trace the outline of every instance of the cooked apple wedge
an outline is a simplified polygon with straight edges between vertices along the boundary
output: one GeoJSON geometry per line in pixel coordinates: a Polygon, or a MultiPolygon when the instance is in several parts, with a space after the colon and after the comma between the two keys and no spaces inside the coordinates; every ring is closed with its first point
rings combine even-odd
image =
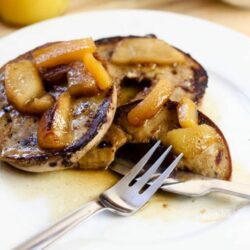
{"type": "Polygon", "coordinates": [[[177,113],[179,122],[181,126],[181,127],[185,128],[192,127],[196,126],[198,123],[198,114],[196,104],[190,99],[186,97],[185,97],[183,98],[182,98],[177,107],[177,113]]]}
{"type": "Polygon", "coordinates": [[[126,38],[119,41],[112,55],[111,62],[118,64],[132,64],[145,63],[168,64],[181,63],[185,62],[185,58],[182,53],[177,50],[165,42],[161,40],[154,38],[126,38]]]}
{"type": "Polygon", "coordinates": [[[167,101],[170,96],[172,92],[172,85],[165,79],[161,79],[157,81],[157,83],[152,88],[152,89],[145,98],[144,100],[143,100],[135,107],[128,113],[128,119],[129,123],[135,126],[139,126],[143,124],[145,120],[146,120],[154,116],[167,101]]]}
{"type": "Polygon", "coordinates": [[[162,138],[163,143],[166,145],[172,145],[174,150],[177,154],[183,153],[185,158],[192,158],[200,154],[204,151],[208,149],[212,144],[221,142],[221,139],[215,129],[208,125],[204,124],[198,126],[187,128],[182,128],[174,129],[165,134],[162,138]]]}
{"type": "Polygon", "coordinates": [[[64,93],[60,95],[57,101],[53,107],[44,113],[39,123],[38,132],[38,142],[39,146],[43,149],[59,149],[64,148],[71,143],[72,138],[71,129],[71,125],[72,121],[71,116],[71,98],[68,92],[64,92],[64,93]]]}
{"type": "Polygon", "coordinates": [[[112,80],[106,69],[104,67],[101,62],[96,59],[91,53],[85,53],[83,56],[83,62],[88,71],[92,74],[96,81],[98,86],[101,90],[105,90],[111,87],[112,85],[112,80]]]}
{"type": "Polygon", "coordinates": [[[87,39],[82,39],[55,43],[35,49],[32,53],[33,58],[35,63],[38,68],[41,67],[51,67],[62,64],[66,64],[74,61],[81,60],[84,53],[88,52],[89,53],[93,53],[96,49],[96,47],[94,41],[90,38],[85,38],[87,39]]]}
{"type": "Polygon", "coordinates": [[[26,113],[41,113],[47,110],[54,102],[53,97],[45,92],[42,81],[37,70],[33,64],[28,60],[20,60],[20,61],[7,64],[5,70],[5,88],[7,97],[10,102],[20,111],[26,113]]]}
{"type": "Polygon", "coordinates": [[[95,80],[91,74],[91,73],[87,71],[84,65],[81,61],[77,61],[77,62],[72,63],[72,65],[67,73],[68,88],[70,95],[77,97],[82,96],[92,96],[98,93],[98,88],[95,80]]]}

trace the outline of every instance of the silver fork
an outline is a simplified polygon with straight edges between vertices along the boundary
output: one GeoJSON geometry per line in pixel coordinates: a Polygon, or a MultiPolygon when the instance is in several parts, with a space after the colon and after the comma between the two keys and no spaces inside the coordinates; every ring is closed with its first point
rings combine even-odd
{"type": "Polygon", "coordinates": [[[131,215],[137,211],[149,201],[149,200],[175,168],[182,156],[181,154],[167,167],[163,173],[156,178],[150,186],[145,186],[152,176],[160,166],[170,151],[172,147],[170,146],[147,171],[143,174],[139,180],[135,180],[137,176],[154,153],[161,142],[159,140],[130,171],[118,182],[114,186],[107,190],[99,196],[98,200],[90,202],[61,220],[54,225],[15,248],[16,250],[43,249],[63,235],[68,231],[90,217],[99,212],[106,210],[125,216],[131,215]]]}
{"type": "MultiPolygon", "coordinates": [[[[200,175],[178,170],[163,182],[160,188],[164,191],[186,196],[191,197],[196,197],[203,196],[212,192],[218,192],[243,198],[250,200],[250,184],[244,184],[235,182],[227,181],[205,177],[200,175]]],[[[124,175],[131,169],[131,162],[119,159],[114,160],[116,161],[108,168],[119,174],[124,175]]],[[[151,181],[158,177],[161,173],[155,173],[151,178],[147,185],[151,185],[151,181]]]]}

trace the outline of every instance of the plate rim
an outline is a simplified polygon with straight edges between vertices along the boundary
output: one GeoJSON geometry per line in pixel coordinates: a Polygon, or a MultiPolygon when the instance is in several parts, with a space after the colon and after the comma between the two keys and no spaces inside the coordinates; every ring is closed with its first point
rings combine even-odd
{"type": "Polygon", "coordinates": [[[119,12],[132,12],[130,13],[137,12],[143,13],[162,14],[166,14],[171,16],[187,18],[187,19],[194,20],[208,24],[218,28],[223,28],[223,29],[233,33],[236,35],[240,36],[244,39],[248,39],[250,43],[250,36],[247,35],[243,33],[225,25],[217,23],[216,22],[205,19],[198,17],[193,16],[186,14],[173,12],[169,11],[156,10],[152,10],[141,8],[137,9],[121,8],[113,9],[109,8],[111,9],[99,10],[89,10],[73,13],[67,14],[67,13],[64,15],[51,18],[41,21],[22,27],[21,28],[0,37],[0,43],[2,39],[3,39],[11,37],[13,35],[17,35],[15,34],[21,32],[31,29],[29,28],[34,28],[38,27],[47,23],[61,21],[59,20],[66,19],[70,19],[73,17],[85,15],[91,15],[100,13],[119,12]]]}

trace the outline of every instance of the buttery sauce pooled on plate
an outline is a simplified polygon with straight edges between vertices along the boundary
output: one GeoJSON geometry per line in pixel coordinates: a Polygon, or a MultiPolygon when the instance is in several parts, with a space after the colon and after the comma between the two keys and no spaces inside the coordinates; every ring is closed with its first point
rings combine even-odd
{"type": "MultiPolygon", "coordinates": [[[[48,173],[36,174],[28,173],[17,170],[2,163],[0,174],[1,184],[5,186],[12,194],[16,195],[16,199],[19,199],[24,202],[41,198],[46,200],[49,213],[49,220],[54,221],[62,217],[69,212],[72,211],[85,203],[98,197],[99,194],[114,184],[119,178],[109,171],[92,171],[68,170],[48,173]]],[[[152,219],[156,218],[165,221],[184,220],[182,219],[196,220],[206,222],[221,220],[231,215],[234,211],[247,204],[246,200],[222,194],[211,194],[204,197],[196,198],[190,198],[162,192],[158,192],[144,208],[134,216],[144,219],[152,219]]],[[[233,180],[238,182],[247,183],[250,179],[250,174],[239,168],[234,168],[234,173],[233,180]]]]}
{"type": "MultiPolygon", "coordinates": [[[[145,207],[139,215],[145,218],[151,218],[155,217],[160,218],[167,221],[182,220],[193,220],[201,222],[214,222],[219,220],[223,220],[231,215],[236,211],[245,205],[249,204],[249,201],[247,200],[219,193],[212,193],[208,195],[201,197],[194,198],[160,192],[149,202],[148,207],[145,207]]],[[[250,172],[247,172],[238,166],[234,167],[233,176],[232,180],[239,183],[249,183],[250,177],[250,172]]]]}

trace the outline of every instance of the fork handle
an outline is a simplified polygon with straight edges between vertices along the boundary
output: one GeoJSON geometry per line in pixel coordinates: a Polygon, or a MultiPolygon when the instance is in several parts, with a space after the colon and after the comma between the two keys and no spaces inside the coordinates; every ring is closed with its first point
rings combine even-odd
{"type": "Polygon", "coordinates": [[[49,245],[62,236],[71,229],[92,216],[106,209],[106,208],[99,203],[99,201],[91,201],[77,210],[62,219],[55,224],[41,232],[25,242],[15,248],[14,250],[34,250],[43,249],[49,245]]]}
{"type": "Polygon", "coordinates": [[[232,195],[250,200],[250,185],[245,184],[241,184],[233,182],[218,180],[214,180],[212,183],[211,187],[211,191],[213,191],[225,193],[231,195],[232,195]]]}

